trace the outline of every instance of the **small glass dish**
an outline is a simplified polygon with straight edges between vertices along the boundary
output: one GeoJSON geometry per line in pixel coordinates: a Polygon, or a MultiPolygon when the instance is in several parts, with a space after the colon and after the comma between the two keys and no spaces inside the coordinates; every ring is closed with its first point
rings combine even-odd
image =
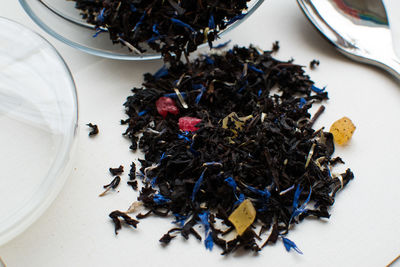
{"type": "MultiPolygon", "coordinates": [[[[60,0],[19,0],[20,3],[30,17],[45,31],[57,39],[73,47],[93,55],[114,59],[127,60],[144,60],[161,59],[160,53],[150,52],[139,55],[131,52],[126,48],[119,45],[114,45],[109,38],[108,34],[101,34],[94,38],[95,31],[94,26],[85,22],[80,15],[80,11],[76,9],[74,1],[60,0]]],[[[238,26],[247,18],[262,4],[264,0],[250,0],[248,3],[248,8],[244,13],[246,14],[243,19],[237,21],[228,26],[225,30],[220,32],[220,36],[228,32],[238,26]]],[[[206,43],[201,46],[206,46],[206,43]]]]}
{"type": "Polygon", "coordinates": [[[69,172],[71,164],[70,159],[75,143],[78,115],[77,97],[74,83],[68,68],[56,50],[43,38],[20,24],[0,17],[0,122],[1,126],[0,137],[0,160],[1,164],[0,181],[0,245],[4,244],[26,229],[41,215],[54,199],[61,189],[69,172]]]}

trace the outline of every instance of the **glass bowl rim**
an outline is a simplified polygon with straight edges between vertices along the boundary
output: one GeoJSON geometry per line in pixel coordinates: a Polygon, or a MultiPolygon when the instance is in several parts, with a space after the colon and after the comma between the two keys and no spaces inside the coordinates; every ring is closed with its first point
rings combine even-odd
{"type": "MultiPolygon", "coordinates": [[[[92,55],[110,59],[114,59],[132,61],[157,60],[162,58],[160,54],[150,54],[136,55],[134,54],[130,55],[115,53],[110,52],[88,47],[71,40],[58,33],[46,24],[42,19],[37,16],[28,3],[27,0],[19,0],[19,2],[25,11],[32,20],[41,28],[46,32],[55,38],[64,43],[72,47],[92,55]]],[[[218,38],[223,36],[238,26],[254,13],[258,8],[265,0],[254,0],[254,4],[248,8],[245,16],[241,19],[235,22],[230,25],[224,30],[219,33],[218,38]]],[[[43,4],[44,8],[48,8],[45,3],[39,0],[35,0],[43,4]]],[[[200,48],[209,44],[207,43],[204,43],[198,47],[200,48]]],[[[49,10],[50,12],[54,11],[49,10]]]]}
{"type": "Polygon", "coordinates": [[[65,142],[60,151],[56,156],[54,161],[50,167],[40,186],[35,192],[32,197],[26,199],[19,209],[14,212],[6,219],[0,222],[6,226],[0,232],[0,245],[3,245],[17,236],[24,231],[42,215],[58,195],[67,179],[71,165],[71,155],[77,143],[78,115],[78,99],[76,87],[72,74],[65,61],[53,45],[42,36],[20,23],[10,19],[0,16],[0,21],[4,21],[20,28],[42,43],[48,49],[52,52],[52,56],[64,71],[65,77],[67,80],[68,86],[67,90],[72,94],[72,116],[67,129],[64,133],[66,137],[64,138],[65,142]],[[44,183],[47,187],[43,188],[44,183]]]}

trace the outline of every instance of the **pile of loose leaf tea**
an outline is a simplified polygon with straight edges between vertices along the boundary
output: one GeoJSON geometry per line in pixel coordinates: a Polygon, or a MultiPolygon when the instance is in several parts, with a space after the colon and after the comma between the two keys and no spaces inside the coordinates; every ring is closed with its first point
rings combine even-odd
{"type": "MultiPolygon", "coordinates": [[[[287,250],[293,249],[301,253],[293,241],[287,238],[289,231],[306,217],[329,218],[329,209],[334,203],[335,196],[354,176],[349,169],[340,175],[330,171],[336,164],[344,162],[339,157],[333,158],[334,146],[332,134],[321,129],[315,130],[311,127],[324,109],[322,105],[313,117],[309,112],[312,105],[327,99],[327,92],[315,86],[299,65],[274,59],[271,52],[251,47],[236,47],[222,53],[202,56],[190,63],[179,62],[169,67],[164,67],[154,75],[146,74],[143,88],[133,88],[133,95],[128,97],[125,106],[129,118],[120,122],[128,126],[125,135],[132,141],[131,150],[141,149],[145,154],[136,176],[134,163],[130,172],[131,183],[140,177],[143,183],[138,200],[149,212],[135,216],[141,219],[151,214],[173,218],[176,225],[161,238],[160,242],[168,244],[178,234],[187,239],[191,235],[203,241],[209,250],[216,244],[226,254],[241,248],[257,251],[267,245],[281,240],[287,250]]],[[[115,211],[110,214],[118,231],[121,227],[120,217],[128,224],[136,227],[138,221],[120,211],[115,211]]]]}
{"type": "Polygon", "coordinates": [[[179,60],[182,53],[187,54],[196,50],[197,46],[208,42],[211,47],[219,32],[238,20],[242,19],[245,15],[244,11],[247,7],[248,0],[226,0],[222,1],[206,0],[155,0],[151,1],[137,0],[75,0],[77,9],[81,10],[83,18],[89,23],[96,26],[97,32],[94,37],[108,30],[111,40],[115,43],[120,43],[137,53],[145,52],[144,43],[157,52],[161,52],[166,60],[170,60],[173,52],[179,60]]]}

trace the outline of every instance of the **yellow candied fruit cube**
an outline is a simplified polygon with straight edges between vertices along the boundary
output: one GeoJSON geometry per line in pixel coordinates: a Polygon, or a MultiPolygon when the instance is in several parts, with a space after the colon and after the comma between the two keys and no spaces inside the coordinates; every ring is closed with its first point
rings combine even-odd
{"type": "Polygon", "coordinates": [[[238,234],[241,235],[245,232],[250,225],[254,222],[256,215],[256,211],[252,203],[249,199],[246,199],[232,212],[228,219],[234,226],[238,234]]]}
{"type": "Polygon", "coordinates": [[[345,145],[351,138],[356,128],[354,124],[352,122],[348,117],[343,117],[332,124],[330,128],[330,133],[332,133],[334,138],[334,141],[339,145],[345,145]]]}

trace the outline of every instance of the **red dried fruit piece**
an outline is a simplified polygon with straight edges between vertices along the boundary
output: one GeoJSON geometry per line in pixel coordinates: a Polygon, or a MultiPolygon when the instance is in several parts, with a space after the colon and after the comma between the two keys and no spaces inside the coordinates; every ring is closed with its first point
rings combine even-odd
{"type": "Polygon", "coordinates": [[[201,122],[201,119],[193,117],[182,117],[180,118],[179,119],[179,126],[180,130],[185,131],[185,132],[188,131],[194,132],[198,130],[199,128],[194,126],[201,122]]]}
{"type": "Polygon", "coordinates": [[[158,113],[164,118],[166,117],[168,113],[170,113],[174,115],[177,115],[179,112],[179,110],[176,105],[173,99],[166,97],[161,97],[156,101],[156,105],[158,113]]]}

